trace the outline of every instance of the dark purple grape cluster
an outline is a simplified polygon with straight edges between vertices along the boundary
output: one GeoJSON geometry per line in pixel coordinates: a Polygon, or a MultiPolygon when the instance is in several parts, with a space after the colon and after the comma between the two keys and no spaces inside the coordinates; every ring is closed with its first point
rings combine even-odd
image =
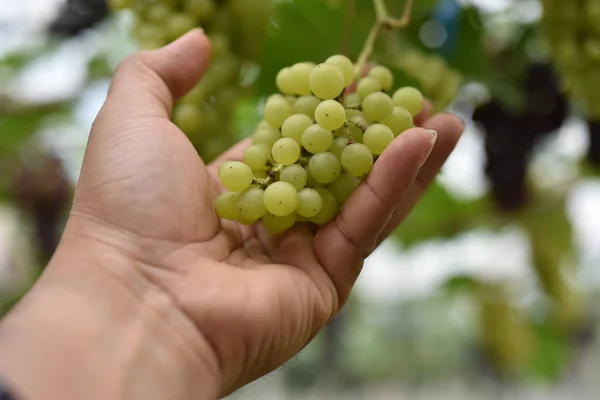
{"type": "Polygon", "coordinates": [[[525,107],[519,114],[508,110],[498,101],[493,100],[474,111],[473,120],[481,124],[485,132],[485,147],[487,159],[485,172],[491,184],[492,197],[501,209],[509,211],[518,209],[527,202],[527,192],[526,177],[531,154],[536,144],[540,139],[561,127],[568,114],[568,102],[558,87],[557,80],[551,67],[545,64],[534,64],[529,67],[522,82],[522,90],[525,97],[525,107]]]}
{"type": "Polygon", "coordinates": [[[589,144],[588,156],[588,160],[593,166],[600,167],[600,121],[589,121],[588,123],[590,143],[589,144]]]}
{"type": "Polygon", "coordinates": [[[57,18],[54,19],[49,28],[50,34],[62,37],[70,37],[75,36],[85,30],[93,27],[105,19],[109,15],[108,0],[67,0],[61,8],[57,18]]]}

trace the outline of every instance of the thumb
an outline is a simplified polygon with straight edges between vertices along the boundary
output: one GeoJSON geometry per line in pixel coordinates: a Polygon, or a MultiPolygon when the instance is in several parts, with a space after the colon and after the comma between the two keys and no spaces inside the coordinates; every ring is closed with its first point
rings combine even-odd
{"type": "Polygon", "coordinates": [[[210,42],[201,29],[195,29],[168,45],[157,50],[138,52],[126,58],[118,67],[110,87],[106,101],[98,119],[107,119],[113,123],[137,117],[160,117],[169,118],[175,101],[183,96],[195,86],[202,76],[210,63],[210,42]]]}

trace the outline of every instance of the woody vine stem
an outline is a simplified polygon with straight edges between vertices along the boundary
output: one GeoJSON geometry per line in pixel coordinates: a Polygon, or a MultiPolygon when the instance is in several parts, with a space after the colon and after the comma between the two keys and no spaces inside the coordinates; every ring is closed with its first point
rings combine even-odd
{"type": "Polygon", "coordinates": [[[386,0],[373,0],[375,10],[377,19],[369,34],[362,50],[358,58],[357,64],[355,72],[357,78],[360,78],[366,64],[370,58],[374,50],[375,43],[380,33],[384,28],[391,29],[400,29],[406,27],[410,22],[413,4],[414,0],[406,0],[405,6],[402,16],[399,18],[394,18],[389,15],[385,1],[386,0]]]}

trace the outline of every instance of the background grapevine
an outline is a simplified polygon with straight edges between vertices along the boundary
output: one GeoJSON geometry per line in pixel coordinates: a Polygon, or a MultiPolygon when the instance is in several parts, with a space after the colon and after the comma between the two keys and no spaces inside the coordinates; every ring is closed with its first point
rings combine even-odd
{"type": "Polygon", "coordinates": [[[266,32],[270,21],[271,6],[269,0],[178,0],[170,1],[130,0],[114,0],[110,3],[115,10],[130,9],[134,15],[133,33],[142,48],[147,49],[158,48],[174,40],[195,27],[202,27],[207,34],[212,44],[212,61],[201,82],[183,99],[176,106],[173,113],[173,121],[185,132],[206,162],[210,162],[237,141],[239,137],[232,123],[237,103],[248,94],[248,83],[252,78],[252,70],[260,51],[260,43],[266,32]]]}
{"type": "Polygon", "coordinates": [[[579,106],[583,108],[588,118],[590,136],[589,161],[596,165],[600,165],[600,134],[597,127],[600,116],[600,105],[596,89],[600,81],[600,30],[597,25],[600,18],[600,3],[596,0],[575,0],[567,2],[556,0],[543,0],[544,12],[542,23],[543,31],[549,45],[551,54],[554,64],[561,75],[563,88],[579,106]]]}

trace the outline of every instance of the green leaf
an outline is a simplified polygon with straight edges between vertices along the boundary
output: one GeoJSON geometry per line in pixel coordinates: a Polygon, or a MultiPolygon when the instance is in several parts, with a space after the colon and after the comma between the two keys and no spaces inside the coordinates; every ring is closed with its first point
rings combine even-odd
{"type": "Polygon", "coordinates": [[[452,67],[459,70],[465,75],[476,78],[486,76],[491,69],[490,60],[484,49],[483,36],[485,32],[484,25],[478,9],[474,7],[466,7],[462,9],[459,18],[459,27],[457,41],[457,45],[455,51],[447,57],[447,60],[452,67]]]}
{"type": "Polygon", "coordinates": [[[110,77],[114,73],[114,69],[108,59],[106,55],[102,55],[95,57],[88,62],[88,80],[96,80],[105,78],[110,77]]]}
{"type": "Polygon", "coordinates": [[[28,138],[36,132],[46,117],[51,115],[64,114],[69,112],[68,106],[64,104],[54,104],[45,106],[28,109],[29,108],[20,109],[18,108],[2,110],[4,114],[0,114],[0,156],[16,152],[28,138]]]}
{"type": "Polygon", "coordinates": [[[0,58],[0,87],[6,83],[10,83],[19,72],[28,64],[40,56],[54,50],[56,46],[51,40],[49,43],[37,44],[34,46],[23,49],[9,53],[0,58]]]}
{"type": "Polygon", "coordinates": [[[536,339],[534,352],[527,366],[527,373],[530,379],[545,381],[554,381],[560,378],[569,357],[569,342],[566,337],[553,330],[549,324],[539,324],[532,327],[536,339]]]}
{"type": "Polygon", "coordinates": [[[330,55],[341,53],[343,48],[348,48],[347,55],[355,59],[359,53],[374,21],[373,11],[363,13],[357,4],[357,13],[362,12],[353,20],[345,38],[346,7],[334,7],[327,0],[303,0],[301,1],[280,3],[275,12],[274,23],[263,43],[262,54],[260,61],[261,71],[256,83],[257,92],[262,95],[266,95],[276,92],[275,77],[280,69],[304,61],[309,61],[317,63],[324,62],[330,55]]]}
{"type": "Polygon", "coordinates": [[[477,281],[473,277],[461,275],[462,276],[456,276],[449,279],[443,284],[441,290],[446,293],[451,295],[456,294],[462,292],[473,292],[477,287],[477,281]]]}
{"type": "Polygon", "coordinates": [[[486,210],[483,201],[462,202],[453,198],[439,183],[434,183],[395,233],[395,237],[405,245],[409,246],[425,241],[437,238],[451,238],[480,224],[486,210]]]}
{"type": "Polygon", "coordinates": [[[573,256],[573,228],[566,212],[565,205],[562,201],[556,204],[540,199],[518,215],[518,220],[528,232],[532,249],[534,265],[539,280],[546,293],[554,299],[559,299],[563,294],[564,278],[561,271],[563,262],[573,256]]]}
{"type": "Polygon", "coordinates": [[[252,97],[241,100],[235,109],[235,115],[233,119],[235,122],[235,127],[234,131],[237,133],[240,140],[251,136],[254,132],[255,127],[259,124],[262,119],[262,115],[257,104],[259,104],[258,99],[252,97]]]}

